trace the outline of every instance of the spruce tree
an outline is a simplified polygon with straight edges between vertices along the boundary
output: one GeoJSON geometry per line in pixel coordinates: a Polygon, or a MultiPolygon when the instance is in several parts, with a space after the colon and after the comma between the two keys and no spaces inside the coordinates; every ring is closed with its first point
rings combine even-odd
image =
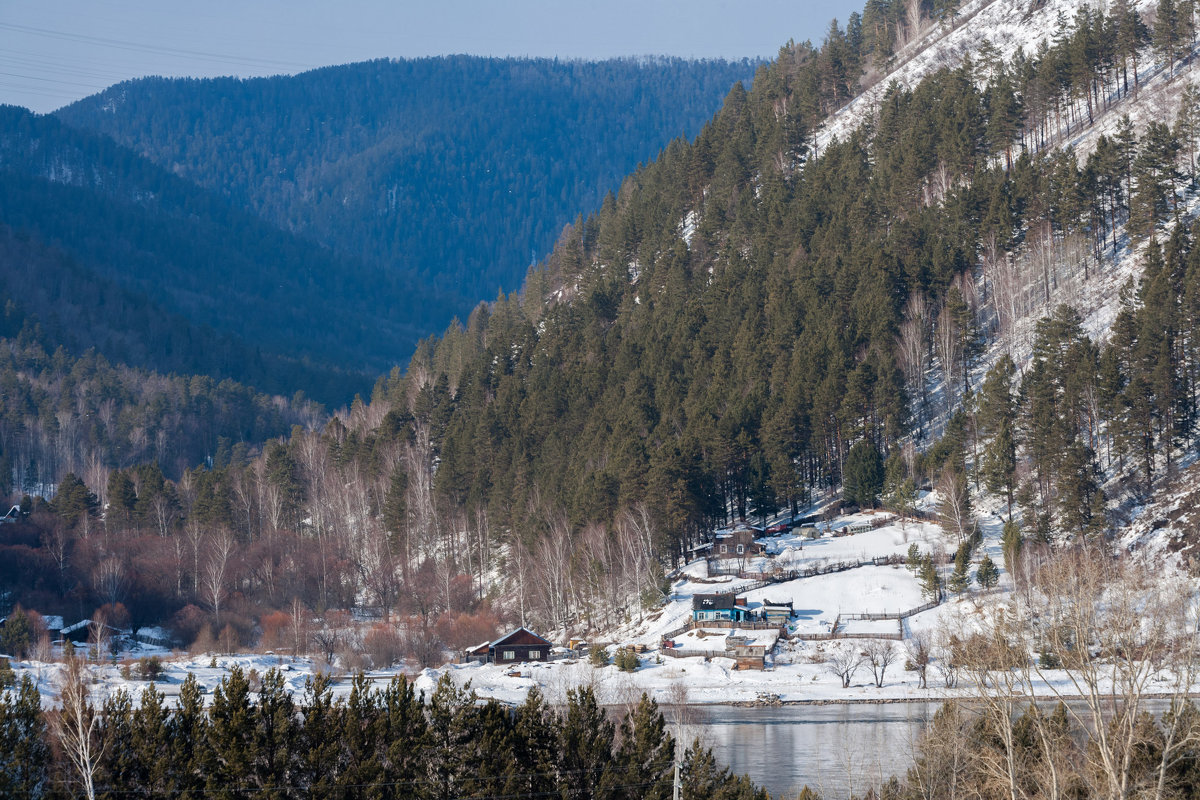
{"type": "Polygon", "coordinates": [[[612,759],[614,728],[597,701],[594,691],[589,686],[568,690],[566,710],[559,727],[558,754],[559,793],[566,800],[599,800],[608,796],[605,787],[615,784],[612,759]]]}
{"type": "Polygon", "coordinates": [[[985,554],[978,564],[976,575],[976,579],[979,585],[985,590],[989,590],[995,587],[999,580],[999,570],[988,554],[985,554]]]}
{"type": "Polygon", "coordinates": [[[846,458],[843,483],[843,495],[846,502],[864,508],[873,508],[877,503],[877,498],[883,487],[883,465],[879,452],[872,443],[864,439],[856,443],[850,450],[846,458]]]}
{"type": "Polygon", "coordinates": [[[48,772],[51,756],[40,696],[30,675],[24,675],[15,689],[0,691],[0,796],[30,800],[43,796],[47,790],[48,772]]]}
{"type": "Polygon", "coordinates": [[[921,569],[919,575],[923,595],[927,601],[933,602],[941,600],[942,590],[941,578],[931,556],[927,554],[922,560],[921,569]]]}
{"type": "Polygon", "coordinates": [[[956,551],[954,559],[954,569],[948,582],[950,590],[960,594],[970,587],[970,546],[969,542],[962,542],[956,551]]]}
{"type": "Polygon", "coordinates": [[[665,722],[656,702],[643,695],[635,707],[625,716],[620,727],[620,744],[615,754],[612,778],[618,788],[614,793],[617,797],[637,797],[649,800],[665,800],[671,796],[675,743],[673,737],[667,733],[665,722]]]}

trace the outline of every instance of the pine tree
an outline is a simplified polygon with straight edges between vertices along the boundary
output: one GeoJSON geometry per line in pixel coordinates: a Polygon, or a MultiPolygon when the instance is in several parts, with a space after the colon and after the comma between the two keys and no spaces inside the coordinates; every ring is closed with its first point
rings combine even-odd
{"type": "Polygon", "coordinates": [[[864,508],[872,508],[876,506],[878,496],[883,487],[883,464],[878,450],[868,440],[860,440],[850,450],[847,456],[844,469],[843,494],[847,503],[864,508]]]}
{"type": "Polygon", "coordinates": [[[253,727],[250,744],[251,777],[258,787],[277,787],[291,785],[296,775],[295,763],[300,735],[297,711],[281,672],[273,667],[263,675],[258,693],[258,702],[254,705],[251,723],[253,727]]]}
{"type": "Polygon", "coordinates": [[[1003,525],[1001,540],[1005,569],[1010,575],[1016,575],[1023,541],[1020,528],[1015,521],[1010,520],[1003,525]]]}
{"type": "Polygon", "coordinates": [[[1012,392],[1012,382],[1016,373],[1015,365],[1010,357],[1005,353],[988,372],[981,390],[978,414],[978,426],[985,441],[982,468],[985,485],[990,492],[1006,495],[1008,514],[1011,519],[1016,482],[1017,457],[1014,430],[1016,423],[1016,402],[1012,392]]]}
{"type": "Polygon", "coordinates": [[[568,690],[566,711],[559,728],[558,755],[559,792],[565,800],[597,800],[608,796],[605,787],[614,784],[612,757],[614,727],[598,704],[590,686],[568,690]]]}
{"type": "Polygon", "coordinates": [[[34,630],[30,619],[21,606],[17,605],[5,620],[4,627],[0,631],[0,651],[21,660],[25,658],[33,642],[34,630]]]}
{"type": "Polygon", "coordinates": [[[529,692],[524,703],[517,708],[513,725],[513,759],[507,770],[503,795],[548,795],[554,792],[556,784],[554,774],[556,770],[557,737],[556,730],[559,722],[554,713],[547,705],[539,689],[535,686],[529,692]]]}
{"type": "Polygon", "coordinates": [[[165,696],[151,684],[142,693],[138,704],[133,714],[133,737],[130,745],[134,751],[139,773],[135,785],[150,794],[166,794],[170,791],[173,766],[171,762],[170,718],[171,714],[165,703],[165,696]]]}
{"type": "Polygon", "coordinates": [[[181,685],[178,706],[170,718],[168,726],[171,751],[171,788],[175,793],[184,797],[200,797],[204,795],[206,780],[206,765],[209,761],[209,719],[205,710],[202,691],[193,673],[188,673],[181,685]]]}
{"type": "Polygon", "coordinates": [[[214,690],[212,702],[208,711],[209,719],[207,757],[205,765],[208,791],[238,796],[250,790],[253,777],[252,766],[254,755],[254,716],[250,701],[249,681],[240,666],[235,664],[214,690]]]}
{"type": "Polygon", "coordinates": [[[335,796],[335,788],[341,778],[342,744],[339,737],[342,729],[342,709],[333,699],[331,678],[327,675],[318,673],[306,680],[304,696],[301,704],[303,716],[299,749],[298,779],[296,783],[313,796],[335,796]]]}
{"type": "Polygon", "coordinates": [[[962,542],[956,551],[954,559],[954,569],[948,582],[950,590],[960,594],[970,587],[970,546],[968,542],[962,542]]]}
{"type": "Polygon", "coordinates": [[[402,676],[397,676],[388,685],[380,697],[382,705],[378,736],[382,751],[380,755],[384,760],[383,780],[403,786],[412,785],[424,775],[423,750],[426,739],[426,720],[421,696],[417,695],[412,685],[402,676]]]}
{"type": "Polygon", "coordinates": [[[665,721],[656,703],[643,694],[637,705],[625,716],[620,727],[620,744],[614,756],[613,780],[616,786],[615,796],[653,800],[665,800],[671,796],[675,741],[666,731],[665,721]]]}
{"type": "Polygon", "coordinates": [[[464,783],[472,768],[472,744],[478,732],[474,714],[475,693],[457,687],[448,672],[442,676],[430,698],[427,710],[428,725],[427,732],[429,746],[427,751],[426,772],[432,798],[436,800],[448,800],[462,796],[464,783]]]}
{"type": "Polygon", "coordinates": [[[45,721],[41,707],[41,698],[31,677],[25,674],[14,690],[0,690],[0,796],[30,800],[43,796],[47,787],[47,772],[51,757],[45,721]]]}
{"type": "Polygon", "coordinates": [[[931,556],[927,554],[922,560],[919,580],[921,584],[923,596],[930,602],[941,600],[942,590],[941,578],[931,556]]]}
{"type": "Polygon", "coordinates": [[[995,587],[999,580],[999,570],[988,554],[985,554],[979,563],[976,574],[976,579],[979,585],[985,590],[989,590],[995,587]]]}
{"type": "Polygon", "coordinates": [[[914,542],[909,545],[906,558],[906,568],[915,574],[920,571],[922,563],[922,559],[918,543],[914,542]]]}

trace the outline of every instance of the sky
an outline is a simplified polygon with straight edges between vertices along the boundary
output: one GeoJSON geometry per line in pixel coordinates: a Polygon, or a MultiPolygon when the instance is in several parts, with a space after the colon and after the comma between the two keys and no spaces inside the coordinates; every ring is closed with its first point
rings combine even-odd
{"type": "Polygon", "coordinates": [[[397,58],[449,54],[583,58],[653,55],[705,58],[773,57],[788,39],[821,41],[833,17],[843,21],[866,0],[495,0],[200,0],[0,0],[0,104],[16,104],[44,114],[123,80],[150,75],[178,76],[263,75],[299,72],[316,67],[386,57],[397,58]]]}

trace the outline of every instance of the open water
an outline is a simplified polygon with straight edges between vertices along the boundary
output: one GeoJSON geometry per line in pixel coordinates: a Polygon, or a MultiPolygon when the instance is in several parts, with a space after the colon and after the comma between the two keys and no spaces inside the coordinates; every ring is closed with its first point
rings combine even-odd
{"type": "Polygon", "coordinates": [[[893,774],[902,775],[912,763],[913,741],[938,708],[937,703],[897,703],[893,704],[809,705],[758,707],[715,706],[689,707],[682,721],[685,742],[697,737],[736,773],[746,773],[757,784],[767,789],[774,798],[793,798],[805,784],[820,793],[824,800],[835,800],[863,794],[870,785],[877,785],[893,774]]]}

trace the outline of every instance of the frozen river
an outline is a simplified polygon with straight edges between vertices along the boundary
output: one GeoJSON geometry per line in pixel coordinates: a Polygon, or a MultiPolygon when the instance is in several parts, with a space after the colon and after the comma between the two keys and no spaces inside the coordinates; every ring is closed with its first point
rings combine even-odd
{"type": "Polygon", "coordinates": [[[737,773],[745,773],[776,798],[793,798],[806,783],[828,800],[863,794],[868,786],[877,784],[892,774],[902,774],[912,762],[912,743],[925,721],[935,713],[938,703],[897,703],[812,706],[806,705],[759,707],[710,706],[688,708],[691,719],[684,736],[687,741],[698,735],[720,760],[737,773]]]}

